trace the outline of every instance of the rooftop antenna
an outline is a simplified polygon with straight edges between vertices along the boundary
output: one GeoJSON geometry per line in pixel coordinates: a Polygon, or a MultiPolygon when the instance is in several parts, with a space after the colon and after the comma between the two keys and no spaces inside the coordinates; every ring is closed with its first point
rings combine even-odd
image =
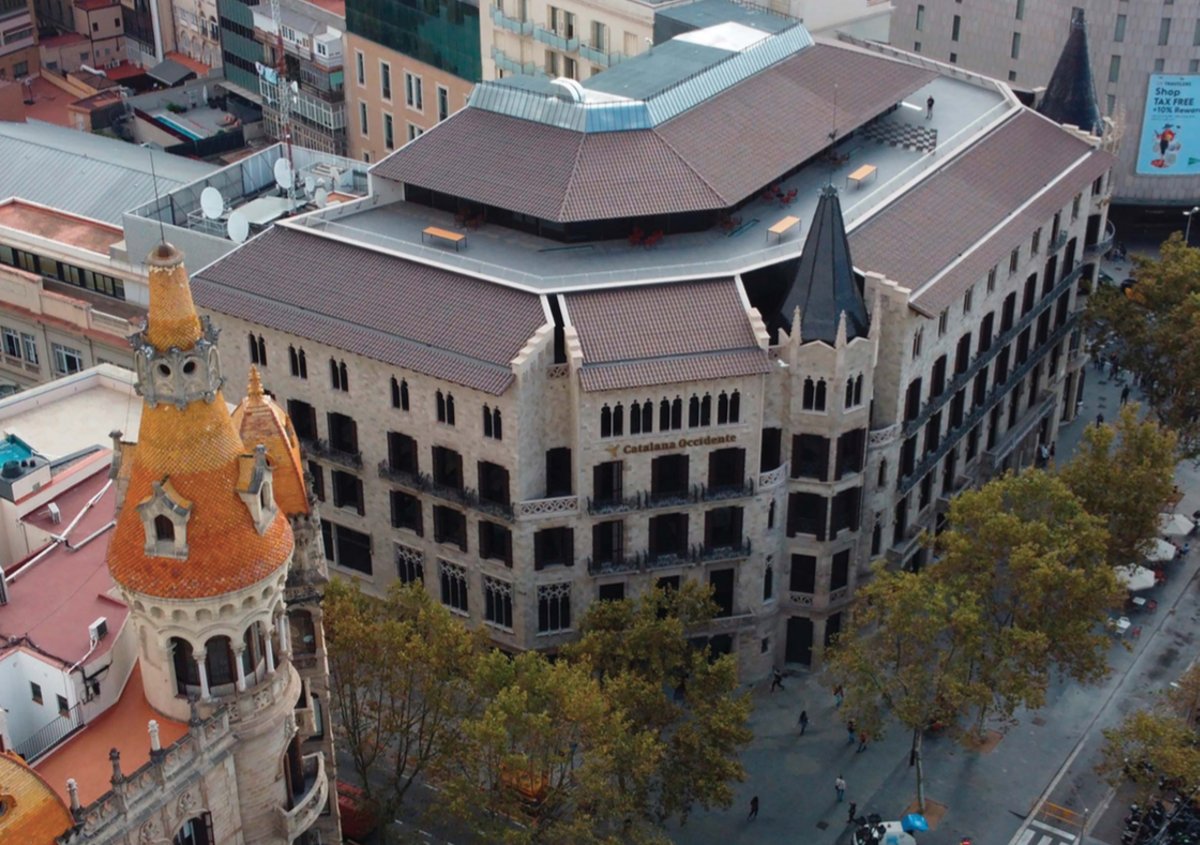
{"type": "Polygon", "coordinates": [[[834,89],[832,119],[831,131],[827,134],[830,140],[830,160],[829,185],[832,186],[834,171],[836,167],[836,153],[834,149],[838,133],[837,126],[838,84],[834,82],[834,89]]]}
{"type": "Polygon", "coordinates": [[[153,150],[148,148],[147,150],[152,171],[152,180],[158,214],[158,219],[160,226],[160,231],[161,245],[165,248],[166,244],[165,237],[165,228],[162,218],[163,210],[161,207],[161,202],[158,191],[156,171],[153,158],[153,150]]]}
{"type": "MultiPolygon", "coordinates": [[[[286,77],[286,64],[281,9],[279,0],[271,0],[270,4],[272,17],[276,32],[276,60],[279,118],[285,149],[288,171],[294,173],[294,165],[290,119],[291,109],[291,88],[286,77]]],[[[294,176],[286,187],[289,213],[294,205],[295,193],[294,176]]]]}

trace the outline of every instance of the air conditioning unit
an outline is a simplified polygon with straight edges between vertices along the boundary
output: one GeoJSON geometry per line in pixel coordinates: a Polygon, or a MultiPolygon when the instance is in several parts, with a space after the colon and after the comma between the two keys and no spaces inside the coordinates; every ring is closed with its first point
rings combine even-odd
{"type": "Polygon", "coordinates": [[[48,503],[47,509],[49,513],[52,523],[56,525],[61,523],[61,513],[56,503],[48,503]]]}
{"type": "Polygon", "coordinates": [[[100,617],[89,625],[89,633],[92,643],[100,642],[108,633],[108,629],[106,617],[100,617]]]}

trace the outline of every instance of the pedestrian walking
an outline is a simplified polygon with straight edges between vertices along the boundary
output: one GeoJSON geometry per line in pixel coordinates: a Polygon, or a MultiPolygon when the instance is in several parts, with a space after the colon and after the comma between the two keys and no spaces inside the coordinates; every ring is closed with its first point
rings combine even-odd
{"type": "Polygon", "coordinates": [[[1049,446],[1049,456],[1052,461],[1055,458],[1056,448],[1056,442],[1051,442],[1049,446]]]}
{"type": "Polygon", "coordinates": [[[1181,554],[1184,558],[1189,554],[1190,550],[1190,541],[1185,541],[1181,549],[1181,554]]]}
{"type": "Polygon", "coordinates": [[[1126,385],[1123,389],[1120,395],[1120,405],[1123,406],[1127,404],[1131,391],[1130,385],[1126,385]]]}
{"type": "Polygon", "coordinates": [[[1104,423],[1104,417],[1102,413],[1098,413],[1096,418],[1095,425],[1098,428],[1102,427],[1104,423]]]}
{"type": "Polygon", "coordinates": [[[771,686],[769,691],[772,693],[777,689],[784,690],[783,681],[783,676],[778,668],[774,668],[771,686]]]}
{"type": "Polygon", "coordinates": [[[757,795],[752,797],[750,804],[750,810],[746,821],[756,820],[759,810],[759,798],[757,795]]]}
{"type": "Polygon", "coordinates": [[[798,723],[800,727],[800,735],[803,736],[809,723],[809,719],[806,710],[803,709],[799,717],[798,723]]]}
{"type": "Polygon", "coordinates": [[[856,753],[862,753],[867,749],[868,741],[868,733],[864,731],[859,734],[859,746],[856,751],[856,753]]]}
{"type": "Polygon", "coordinates": [[[1039,464],[1044,465],[1049,462],[1050,454],[1047,444],[1041,444],[1038,448],[1038,452],[1039,464]]]}
{"type": "Polygon", "coordinates": [[[834,688],[834,694],[835,708],[840,708],[844,698],[844,691],[843,686],[840,684],[834,688]]]}
{"type": "Polygon", "coordinates": [[[926,119],[928,120],[932,119],[934,106],[935,102],[934,98],[931,94],[928,98],[926,102],[927,110],[926,119]]]}
{"type": "Polygon", "coordinates": [[[856,802],[850,802],[848,810],[849,808],[848,814],[847,823],[850,824],[854,823],[856,814],[857,806],[856,802]]]}
{"type": "Polygon", "coordinates": [[[837,800],[839,803],[843,801],[847,786],[846,782],[840,773],[834,783],[837,796],[837,800]]]}
{"type": "Polygon", "coordinates": [[[853,719],[847,722],[847,729],[849,738],[847,744],[853,744],[857,738],[857,726],[853,719]]]}

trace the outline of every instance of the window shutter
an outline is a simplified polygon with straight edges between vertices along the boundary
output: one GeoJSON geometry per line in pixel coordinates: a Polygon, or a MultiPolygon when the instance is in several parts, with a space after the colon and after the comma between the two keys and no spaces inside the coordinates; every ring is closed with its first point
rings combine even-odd
{"type": "Polygon", "coordinates": [[[355,481],[357,493],[357,509],[360,516],[365,514],[365,507],[363,483],[361,479],[356,478],[355,481]]]}
{"type": "Polygon", "coordinates": [[[506,567],[511,568],[513,567],[512,539],[512,533],[510,529],[505,532],[505,539],[504,560],[506,567]]]}
{"type": "Polygon", "coordinates": [[[534,536],[535,571],[541,571],[544,567],[544,558],[545,536],[544,532],[537,532],[534,536]]]}
{"type": "Polygon", "coordinates": [[[478,547],[478,551],[481,558],[487,557],[491,550],[485,542],[486,530],[484,521],[480,520],[477,524],[478,547]]]}
{"type": "Polygon", "coordinates": [[[564,563],[568,566],[573,566],[575,560],[574,551],[574,528],[566,528],[564,531],[564,536],[565,558],[564,563]]]}

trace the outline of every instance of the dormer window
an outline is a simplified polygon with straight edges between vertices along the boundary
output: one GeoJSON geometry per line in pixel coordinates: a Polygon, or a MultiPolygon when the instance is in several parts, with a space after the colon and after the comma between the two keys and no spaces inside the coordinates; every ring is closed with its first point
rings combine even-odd
{"type": "Polygon", "coordinates": [[[239,456],[239,482],[235,490],[248,509],[256,531],[261,535],[269,528],[278,512],[273,493],[273,469],[267,460],[265,446],[257,445],[253,454],[246,454],[239,456]]]}
{"type": "Polygon", "coordinates": [[[166,542],[173,543],[175,538],[174,524],[166,516],[160,515],[154,518],[155,537],[157,542],[166,542]]]}
{"type": "Polygon", "coordinates": [[[192,502],[183,497],[173,486],[169,478],[159,482],[152,482],[152,495],[138,505],[137,510],[142,520],[145,533],[144,553],[148,556],[186,559],[188,553],[186,527],[192,508],[192,502]]]}

